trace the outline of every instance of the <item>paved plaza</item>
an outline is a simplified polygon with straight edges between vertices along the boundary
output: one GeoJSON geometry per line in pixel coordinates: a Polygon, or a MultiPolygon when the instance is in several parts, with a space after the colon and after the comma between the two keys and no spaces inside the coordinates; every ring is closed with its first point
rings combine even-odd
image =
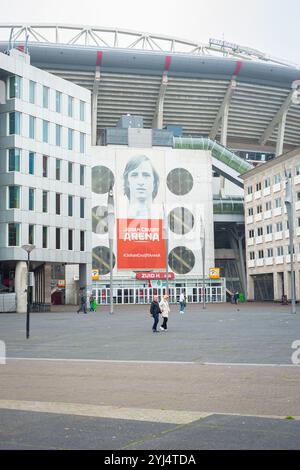
{"type": "Polygon", "coordinates": [[[5,342],[7,355],[6,365],[0,365],[0,449],[9,449],[148,449],[300,449],[300,367],[292,364],[293,342],[300,339],[300,311],[295,315],[290,314],[290,307],[277,304],[250,304],[230,305],[208,305],[204,311],[201,305],[188,305],[185,315],[179,315],[177,304],[172,307],[168,331],[153,335],[149,306],[130,306],[116,307],[112,316],[107,307],[98,307],[97,313],[77,314],[75,308],[56,308],[52,313],[31,313],[31,333],[29,341],[25,339],[25,314],[0,314],[0,340],[5,342]]]}

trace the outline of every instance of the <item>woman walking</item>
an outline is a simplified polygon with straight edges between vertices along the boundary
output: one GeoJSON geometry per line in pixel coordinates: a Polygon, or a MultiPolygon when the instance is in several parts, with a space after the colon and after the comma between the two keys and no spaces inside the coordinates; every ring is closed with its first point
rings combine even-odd
{"type": "Polygon", "coordinates": [[[170,312],[169,301],[168,303],[169,296],[166,294],[165,294],[159,305],[161,311],[162,319],[163,317],[163,322],[160,328],[162,331],[166,331],[167,330],[167,326],[168,318],[170,312]]]}
{"type": "Polygon", "coordinates": [[[184,314],[185,306],[186,306],[186,302],[184,292],[181,292],[179,300],[180,308],[180,312],[178,313],[183,314],[184,314]]]}

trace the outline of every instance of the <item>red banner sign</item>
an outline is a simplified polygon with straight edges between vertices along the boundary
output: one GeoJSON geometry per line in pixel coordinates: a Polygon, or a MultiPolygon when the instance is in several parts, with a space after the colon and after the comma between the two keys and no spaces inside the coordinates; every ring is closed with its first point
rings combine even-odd
{"type": "MultiPolygon", "coordinates": [[[[138,272],[140,273],[136,273],[136,279],[138,279],[145,280],[143,279],[150,280],[165,280],[166,278],[166,273],[161,272],[163,273],[157,272],[159,273],[142,272],[138,272]]],[[[169,280],[173,280],[175,277],[174,273],[168,273],[168,278],[169,280]]]]}

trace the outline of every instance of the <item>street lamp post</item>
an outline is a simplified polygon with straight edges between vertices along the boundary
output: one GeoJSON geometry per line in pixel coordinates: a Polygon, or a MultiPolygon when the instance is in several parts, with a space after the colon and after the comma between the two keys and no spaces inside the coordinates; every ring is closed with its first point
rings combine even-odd
{"type": "Polygon", "coordinates": [[[23,244],[22,249],[27,252],[27,302],[27,306],[26,325],[26,339],[28,339],[30,335],[30,315],[29,288],[29,284],[30,274],[29,276],[30,270],[30,254],[33,250],[35,247],[35,245],[27,244],[29,245],[24,245],[23,244]]]}
{"type": "Polygon", "coordinates": [[[201,216],[200,221],[201,225],[200,230],[200,239],[202,255],[202,264],[203,286],[202,293],[203,309],[207,308],[205,306],[205,229],[203,219],[201,216]]]}
{"type": "Polygon", "coordinates": [[[285,193],[285,203],[287,210],[288,219],[289,225],[289,240],[291,263],[291,313],[296,314],[295,286],[294,258],[294,214],[293,193],[291,181],[291,178],[287,178],[286,182],[285,193]]]}
{"type": "Polygon", "coordinates": [[[114,202],[114,198],[112,186],[111,186],[108,193],[107,208],[107,216],[108,228],[109,242],[110,264],[110,314],[113,314],[114,309],[113,302],[113,248],[115,233],[115,221],[114,202]]]}

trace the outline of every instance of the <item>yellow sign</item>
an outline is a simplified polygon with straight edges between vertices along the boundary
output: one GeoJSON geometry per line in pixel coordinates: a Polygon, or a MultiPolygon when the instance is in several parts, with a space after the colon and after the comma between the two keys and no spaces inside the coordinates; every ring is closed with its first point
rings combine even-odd
{"type": "Polygon", "coordinates": [[[209,271],[210,279],[219,279],[220,277],[220,268],[210,268],[209,271]]]}
{"type": "Polygon", "coordinates": [[[58,279],[57,282],[57,286],[60,287],[65,287],[65,280],[63,279],[58,279]]]}
{"type": "Polygon", "coordinates": [[[99,280],[100,276],[99,278],[99,270],[97,269],[93,269],[92,272],[92,280],[94,281],[99,280]]]}

